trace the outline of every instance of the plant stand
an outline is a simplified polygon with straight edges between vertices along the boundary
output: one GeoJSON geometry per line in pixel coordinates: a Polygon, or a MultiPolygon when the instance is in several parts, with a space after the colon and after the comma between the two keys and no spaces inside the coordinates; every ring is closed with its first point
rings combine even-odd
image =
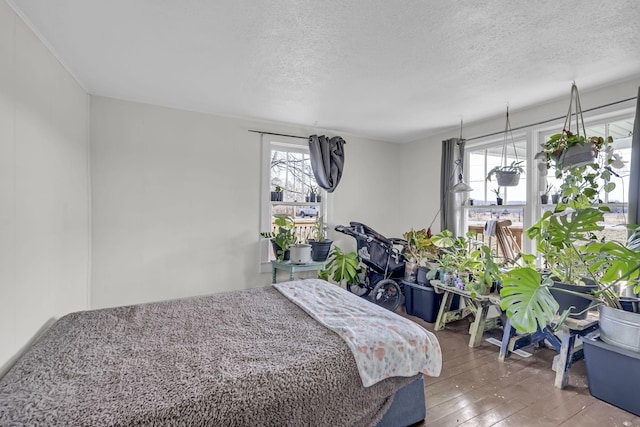
{"type": "Polygon", "coordinates": [[[501,325],[502,321],[500,317],[487,318],[489,308],[492,304],[499,308],[500,302],[500,298],[499,294],[477,295],[472,300],[470,291],[462,290],[452,286],[445,285],[437,280],[432,280],[431,283],[437,293],[443,294],[441,303],[434,327],[435,332],[444,329],[446,324],[466,317],[470,315],[474,315],[474,320],[469,329],[470,338],[469,343],[469,347],[476,347],[480,345],[484,331],[489,329],[493,329],[501,325]],[[459,295],[460,299],[464,300],[465,307],[453,310],[450,308],[455,295],[459,295]]]}
{"type": "Polygon", "coordinates": [[[278,269],[290,272],[289,273],[289,280],[294,281],[294,275],[296,272],[311,271],[317,271],[325,269],[325,262],[309,262],[305,264],[295,264],[288,261],[278,262],[280,261],[272,261],[272,283],[276,283],[278,269]]]}
{"type": "Polygon", "coordinates": [[[562,389],[568,385],[570,369],[573,363],[584,358],[583,349],[575,346],[577,337],[584,337],[598,328],[598,315],[590,313],[586,319],[575,319],[567,318],[562,326],[562,339],[558,338],[553,332],[552,328],[548,327],[533,334],[517,335],[508,318],[506,322],[499,356],[499,360],[502,362],[511,355],[514,351],[534,344],[539,345],[544,345],[545,339],[558,354],[554,357],[552,368],[556,373],[554,384],[556,388],[562,389]]]}

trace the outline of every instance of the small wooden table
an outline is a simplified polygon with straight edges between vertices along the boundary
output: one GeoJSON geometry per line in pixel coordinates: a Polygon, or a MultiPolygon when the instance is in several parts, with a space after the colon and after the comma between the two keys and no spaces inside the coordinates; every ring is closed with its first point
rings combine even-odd
{"type": "Polygon", "coordinates": [[[576,347],[576,337],[582,337],[596,330],[599,325],[599,317],[597,313],[590,312],[586,319],[579,319],[567,318],[562,325],[561,339],[557,337],[550,325],[532,334],[518,335],[512,327],[508,318],[505,324],[499,359],[503,362],[515,350],[534,344],[543,345],[545,341],[559,354],[554,357],[552,368],[556,373],[554,387],[562,389],[568,385],[569,371],[574,362],[584,358],[582,346],[576,347]]]}
{"type": "Polygon", "coordinates": [[[290,280],[294,280],[294,272],[311,271],[318,271],[324,269],[326,263],[322,261],[311,261],[307,263],[303,264],[295,264],[290,261],[272,261],[272,283],[276,283],[277,273],[278,269],[290,272],[289,276],[290,280]]]}
{"type": "Polygon", "coordinates": [[[466,317],[469,315],[474,315],[474,320],[469,329],[470,338],[469,343],[469,347],[476,347],[480,345],[484,331],[499,326],[502,322],[500,317],[487,318],[489,307],[492,305],[500,306],[500,296],[496,293],[485,295],[477,295],[472,300],[470,291],[462,290],[452,286],[445,285],[437,280],[432,280],[431,283],[437,293],[443,294],[443,296],[434,327],[435,332],[444,329],[446,324],[466,317]],[[465,307],[455,310],[451,310],[451,305],[454,295],[459,295],[465,304],[465,307]]]}

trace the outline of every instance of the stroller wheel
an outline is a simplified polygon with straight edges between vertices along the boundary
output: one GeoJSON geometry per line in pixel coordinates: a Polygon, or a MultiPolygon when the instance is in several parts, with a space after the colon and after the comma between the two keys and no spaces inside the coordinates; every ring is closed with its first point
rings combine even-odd
{"type": "Polygon", "coordinates": [[[361,282],[355,285],[347,284],[347,288],[350,292],[355,294],[356,295],[363,297],[368,295],[371,289],[367,287],[367,285],[361,282]]]}
{"type": "Polygon", "coordinates": [[[395,311],[399,307],[401,300],[401,290],[398,284],[394,280],[386,279],[377,283],[372,292],[372,301],[378,305],[391,311],[395,311]]]}

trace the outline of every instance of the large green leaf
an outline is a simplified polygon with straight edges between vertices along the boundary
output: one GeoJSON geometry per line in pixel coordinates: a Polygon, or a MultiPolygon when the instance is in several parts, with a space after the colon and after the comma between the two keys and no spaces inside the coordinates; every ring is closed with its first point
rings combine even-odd
{"type": "Polygon", "coordinates": [[[603,213],[597,209],[590,208],[574,211],[564,214],[553,215],[549,217],[549,222],[547,232],[548,242],[557,247],[566,247],[567,242],[586,241],[592,232],[602,230],[604,227],[596,223],[603,221],[603,213]]]}
{"type": "Polygon", "coordinates": [[[541,275],[534,268],[525,267],[515,269],[503,275],[501,293],[501,308],[505,311],[513,327],[520,333],[533,333],[539,328],[544,328],[552,322],[559,308],[558,304],[549,291],[547,281],[543,283],[541,275]]]}

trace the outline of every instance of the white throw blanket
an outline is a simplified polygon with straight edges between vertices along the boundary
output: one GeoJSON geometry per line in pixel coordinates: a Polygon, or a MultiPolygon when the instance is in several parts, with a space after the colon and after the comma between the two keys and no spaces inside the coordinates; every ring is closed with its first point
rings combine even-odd
{"type": "Polygon", "coordinates": [[[353,353],[364,386],[368,387],[388,377],[408,377],[421,373],[432,376],[439,376],[442,364],[441,350],[435,335],[411,321],[361,298],[337,286],[318,279],[287,282],[273,285],[285,296],[305,311],[316,320],[338,334],[347,344],[353,353]]]}

